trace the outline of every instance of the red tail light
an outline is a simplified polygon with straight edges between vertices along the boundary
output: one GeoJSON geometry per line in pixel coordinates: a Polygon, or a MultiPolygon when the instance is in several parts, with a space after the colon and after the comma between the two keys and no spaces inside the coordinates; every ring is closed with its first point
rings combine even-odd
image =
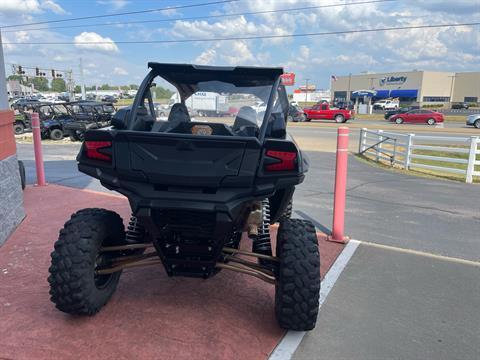
{"type": "Polygon", "coordinates": [[[297,158],[297,152],[287,152],[283,151],[267,150],[266,155],[270,157],[281,161],[271,164],[266,165],[266,171],[284,171],[295,170],[297,166],[296,162],[297,158]]]}
{"type": "Polygon", "coordinates": [[[113,145],[112,144],[111,141],[85,141],[86,150],[86,154],[87,158],[104,161],[110,161],[112,160],[111,155],[99,152],[100,149],[109,148],[113,145]]]}

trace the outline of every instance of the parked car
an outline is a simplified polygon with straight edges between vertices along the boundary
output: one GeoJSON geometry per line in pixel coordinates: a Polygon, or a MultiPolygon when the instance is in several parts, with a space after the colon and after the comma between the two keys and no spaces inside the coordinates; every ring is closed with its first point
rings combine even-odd
{"type": "Polygon", "coordinates": [[[338,101],[334,103],[335,107],[339,109],[343,109],[352,110],[354,109],[354,105],[353,102],[349,101],[350,102],[342,101],[338,101]]]}
{"type": "Polygon", "coordinates": [[[377,109],[388,110],[398,109],[400,106],[399,101],[397,100],[383,99],[385,100],[380,100],[374,103],[373,105],[373,109],[377,109]]]}
{"type": "Polygon", "coordinates": [[[106,95],[101,97],[101,101],[106,102],[112,103],[116,103],[118,101],[114,96],[108,95],[106,95]]]}
{"type": "Polygon", "coordinates": [[[11,108],[12,110],[16,110],[21,112],[25,111],[30,110],[35,106],[36,106],[41,103],[40,101],[36,99],[31,99],[21,98],[11,104],[11,108]]]}
{"type": "Polygon", "coordinates": [[[303,112],[304,111],[306,119],[305,121],[317,120],[334,120],[338,123],[344,123],[351,119],[353,120],[355,114],[354,110],[338,109],[331,109],[327,101],[322,103],[318,103],[310,108],[304,108],[303,112]]]}
{"type": "Polygon", "coordinates": [[[470,126],[474,126],[475,128],[480,129],[480,113],[478,114],[473,114],[468,116],[467,118],[466,125],[470,126]]]}
{"type": "Polygon", "coordinates": [[[287,121],[298,122],[302,122],[306,120],[306,117],[304,112],[302,108],[301,109],[298,105],[294,105],[290,104],[288,112],[287,121]]]}
{"type": "Polygon", "coordinates": [[[405,113],[402,113],[391,116],[389,120],[397,124],[408,123],[425,123],[429,125],[433,125],[437,123],[441,123],[444,122],[444,117],[441,113],[429,110],[417,109],[416,110],[412,110],[405,113]]]}
{"type": "Polygon", "coordinates": [[[465,102],[455,102],[457,103],[452,103],[451,108],[452,109],[469,109],[469,104],[465,102]]]}
{"type": "Polygon", "coordinates": [[[419,109],[419,106],[409,106],[411,107],[407,107],[390,110],[385,111],[385,112],[384,116],[385,120],[389,120],[391,116],[408,112],[408,111],[415,110],[419,109]]]}

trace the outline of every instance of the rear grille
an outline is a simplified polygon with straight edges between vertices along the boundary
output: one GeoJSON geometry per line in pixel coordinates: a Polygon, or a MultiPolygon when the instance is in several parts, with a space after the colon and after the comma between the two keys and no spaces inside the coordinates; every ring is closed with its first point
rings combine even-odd
{"type": "Polygon", "coordinates": [[[168,230],[180,236],[184,241],[186,240],[211,238],[213,234],[215,226],[215,213],[209,212],[203,212],[183,210],[156,210],[154,213],[154,220],[158,227],[163,230],[168,230]]]}

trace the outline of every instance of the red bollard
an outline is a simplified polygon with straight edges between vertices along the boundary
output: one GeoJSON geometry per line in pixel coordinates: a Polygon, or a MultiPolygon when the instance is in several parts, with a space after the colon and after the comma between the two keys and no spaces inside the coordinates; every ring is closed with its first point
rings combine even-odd
{"type": "Polygon", "coordinates": [[[339,127],[337,137],[336,167],[335,178],[334,201],[332,235],[328,237],[329,241],[344,243],[348,242],[348,237],[344,236],[344,224],[345,216],[346,194],[347,176],[348,154],[348,141],[349,131],[348,127],[339,127]]]}
{"type": "Polygon", "coordinates": [[[34,150],[35,158],[36,169],[37,181],[37,186],[46,186],[44,169],[43,156],[41,142],[41,136],[40,125],[39,114],[35,112],[31,114],[31,118],[33,135],[34,150]]]}

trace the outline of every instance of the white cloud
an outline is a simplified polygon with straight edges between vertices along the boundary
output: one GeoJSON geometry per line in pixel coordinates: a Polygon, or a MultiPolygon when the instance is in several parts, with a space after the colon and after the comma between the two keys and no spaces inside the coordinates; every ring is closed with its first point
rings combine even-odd
{"type": "Polygon", "coordinates": [[[215,49],[207,49],[201,53],[194,61],[194,63],[198,64],[205,65],[213,64],[217,56],[217,53],[215,49]]]}
{"type": "Polygon", "coordinates": [[[65,14],[66,12],[58,3],[52,0],[39,1],[37,0],[0,0],[0,13],[23,13],[27,14],[31,13],[35,13],[37,14],[43,12],[43,10],[48,10],[53,12],[56,14],[65,14]]]}
{"type": "Polygon", "coordinates": [[[124,76],[129,74],[124,68],[120,67],[115,67],[113,71],[113,72],[115,75],[119,75],[124,76]]]}
{"type": "Polygon", "coordinates": [[[55,1],[49,0],[42,2],[41,7],[43,9],[49,10],[55,13],[56,14],[66,14],[67,12],[58,4],[55,1]]]}
{"type": "Polygon", "coordinates": [[[106,52],[118,52],[119,50],[117,46],[113,40],[108,37],[104,37],[94,32],[83,32],[75,37],[74,42],[76,47],[84,49],[101,51],[106,52]]]}
{"type": "Polygon", "coordinates": [[[101,5],[106,5],[112,10],[118,10],[123,8],[129,4],[130,2],[126,0],[100,0],[96,2],[101,5]]]}

